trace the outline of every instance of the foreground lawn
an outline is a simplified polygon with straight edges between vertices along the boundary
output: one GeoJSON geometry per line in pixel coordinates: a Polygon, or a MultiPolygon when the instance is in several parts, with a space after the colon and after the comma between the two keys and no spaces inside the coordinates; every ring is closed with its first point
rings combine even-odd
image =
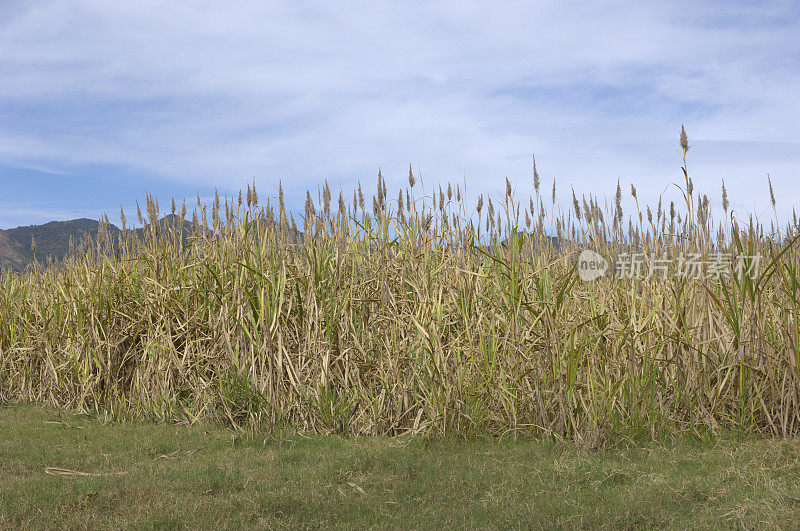
{"type": "Polygon", "coordinates": [[[502,527],[600,526],[627,527],[656,526],[792,526],[800,519],[800,448],[796,441],[767,440],[742,442],[729,440],[698,443],[687,441],[664,445],[621,445],[590,454],[568,445],[517,440],[437,441],[414,439],[316,437],[236,434],[218,427],[139,424],[110,425],[91,417],[31,406],[0,406],[0,527],[114,527],[136,525],[147,527],[221,527],[373,526],[386,527],[479,526],[502,527]]]}

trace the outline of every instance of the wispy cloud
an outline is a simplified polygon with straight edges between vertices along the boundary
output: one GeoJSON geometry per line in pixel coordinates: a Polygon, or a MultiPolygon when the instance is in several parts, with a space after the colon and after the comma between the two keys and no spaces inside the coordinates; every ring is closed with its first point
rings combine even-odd
{"type": "Polygon", "coordinates": [[[100,209],[87,209],[63,207],[55,207],[49,204],[40,204],[0,203],[0,227],[11,228],[18,226],[41,223],[41,220],[54,221],[62,221],[80,218],[99,219],[101,214],[100,209]]]}
{"type": "MultiPolygon", "coordinates": [[[[380,164],[390,182],[404,179],[409,161],[421,168],[427,182],[465,177],[474,192],[500,191],[496,182],[509,175],[520,187],[528,186],[530,153],[535,152],[544,174],[586,192],[602,193],[622,178],[651,186],[640,194],[652,197],[678,176],[674,147],[681,122],[686,124],[695,147],[692,154],[697,183],[713,194],[724,176],[732,193],[752,197],[751,184],[770,172],[777,187],[789,191],[800,166],[797,93],[800,88],[800,13],[794,2],[711,2],[700,6],[687,2],[511,2],[491,5],[480,2],[340,2],[323,6],[299,2],[232,1],[119,2],[58,0],[5,5],[0,31],[0,165],[72,173],[113,165],[125,170],[112,177],[132,186],[140,177],[172,183],[181,193],[206,192],[213,185],[232,192],[253,177],[269,191],[282,178],[298,194],[324,177],[348,189],[358,180],[372,180],[380,164]]],[[[102,197],[112,204],[128,198],[102,197]]]]}

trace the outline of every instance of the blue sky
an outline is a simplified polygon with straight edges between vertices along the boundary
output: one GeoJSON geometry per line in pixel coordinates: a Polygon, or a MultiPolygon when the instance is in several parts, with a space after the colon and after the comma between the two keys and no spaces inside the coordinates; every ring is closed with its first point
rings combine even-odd
{"type": "Polygon", "coordinates": [[[169,198],[212,197],[215,188],[231,196],[255,178],[260,196],[274,195],[281,179],[291,205],[301,206],[307,188],[315,189],[325,179],[349,197],[358,180],[373,189],[379,165],[391,190],[405,184],[409,163],[421,171],[426,187],[449,180],[466,181],[471,194],[503,194],[506,175],[526,198],[532,187],[530,161],[533,152],[548,191],[554,177],[565,202],[572,186],[577,192],[612,197],[617,181],[636,184],[642,201],[653,202],[681,177],[676,138],[685,123],[692,146],[689,167],[696,184],[718,207],[723,177],[736,210],[771,217],[766,175],[771,174],[781,217],[800,201],[795,183],[800,175],[800,13],[797,2],[625,2],[396,2],[370,1],[313,2],[205,1],[4,0],[0,5],[0,228],[83,216],[97,218],[103,210],[116,221],[121,203],[129,213],[148,191],[168,205],[169,198]]]}

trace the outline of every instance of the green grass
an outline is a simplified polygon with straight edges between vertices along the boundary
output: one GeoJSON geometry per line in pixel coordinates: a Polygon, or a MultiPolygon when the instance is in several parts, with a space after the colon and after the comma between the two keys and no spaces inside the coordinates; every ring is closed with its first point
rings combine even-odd
{"type": "Polygon", "coordinates": [[[140,423],[103,423],[101,419],[32,405],[0,407],[0,527],[295,527],[343,526],[412,527],[452,526],[505,527],[783,526],[800,518],[800,447],[795,440],[766,439],[742,441],[730,439],[688,440],[640,446],[627,442],[596,452],[584,452],[573,445],[524,439],[475,439],[467,441],[376,437],[348,439],[333,437],[233,432],[217,426],[140,423]],[[47,474],[47,466],[93,474],[88,476],[47,474]]]}

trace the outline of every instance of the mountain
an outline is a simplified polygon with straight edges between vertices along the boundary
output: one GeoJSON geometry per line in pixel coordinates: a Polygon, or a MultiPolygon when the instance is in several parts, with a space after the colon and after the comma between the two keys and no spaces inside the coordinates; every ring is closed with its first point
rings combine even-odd
{"type": "MultiPolygon", "coordinates": [[[[88,235],[93,241],[97,239],[99,221],[90,219],[82,218],[63,222],[55,221],[40,225],[21,226],[13,229],[0,230],[0,271],[7,269],[14,271],[22,271],[35,259],[31,243],[35,240],[36,248],[35,258],[41,263],[46,263],[49,258],[59,262],[68,254],[70,238],[77,247],[88,235]]],[[[194,232],[192,223],[174,214],[169,214],[156,221],[157,234],[168,234],[177,229],[182,235],[183,241],[187,242],[194,232]]],[[[288,229],[288,238],[295,243],[302,242],[303,232],[288,229]]],[[[111,239],[116,245],[121,229],[110,223],[109,228],[111,239]]],[[[142,241],[146,233],[150,231],[150,225],[131,231],[142,241]]],[[[205,229],[208,236],[212,236],[210,229],[205,229]]],[[[262,235],[262,231],[256,230],[252,233],[262,235]]]]}
{"type": "MultiPolygon", "coordinates": [[[[168,214],[156,222],[156,226],[158,234],[173,230],[180,230],[183,238],[184,242],[188,241],[188,238],[193,234],[194,230],[191,222],[187,220],[182,220],[180,216],[173,214],[168,214]]],[[[135,229],[134,232],[141,239],[149,229],[149,225],[147,225],[143,228],[135,229]]]]}
{"type": "Polygon", "coordinates": [[[29,259],[26,255],[24,246],[10,235],[8,230],[0,230],[0,269],[7,268],[16,269],[23,268],[28,263],[29,259]]]}
{"type": "MultiPolygon", "coordinates": [[[[86,236],[96,239],[99,225],[99,221],[86,218],[67,221],[55,221],[40,225],[21,226],[13,229],[0,230],[0,269],[10,269],[14,271],[21,271],[33,261],[32,241],[35,241],[37,261],[45,262],[50,258],[56,261],[62,260],[68,254],[70,238],[77,246],[86,236]]],[[[167,215],[159,220],[156,224],[160,233],[171,227],[180,227],[181,217],[173,215],[167,215]]],[[[185,241],[192,233],[192,223],[184,220],[182,232],[185,241]]],[[[109,230],[112,241],[116,242],[121,229],[111,223],[109,230]]],[[[133,230],[138,237],[142,239],[148,227],[133,230]]]]}
{"type": "MultiPolygon", "coordinates": [[[[9,268],[16,271],[24,269],[33,259],[32,240],[36,242],[36,258],[43,262],[48,258],[59,260],[63,259],[68,252],[70,237],[77,244],[87,234],[93,238],[96,237],[99,224],[96,220],[82,218],[73,220],[60,222],[55,221],[40,225],[23,226],[5,230],[0,230],[0,269],[9,268]]],[[[111,225],[110,230],[114,236],[121,230],[115,226],[111,225]]]]}

